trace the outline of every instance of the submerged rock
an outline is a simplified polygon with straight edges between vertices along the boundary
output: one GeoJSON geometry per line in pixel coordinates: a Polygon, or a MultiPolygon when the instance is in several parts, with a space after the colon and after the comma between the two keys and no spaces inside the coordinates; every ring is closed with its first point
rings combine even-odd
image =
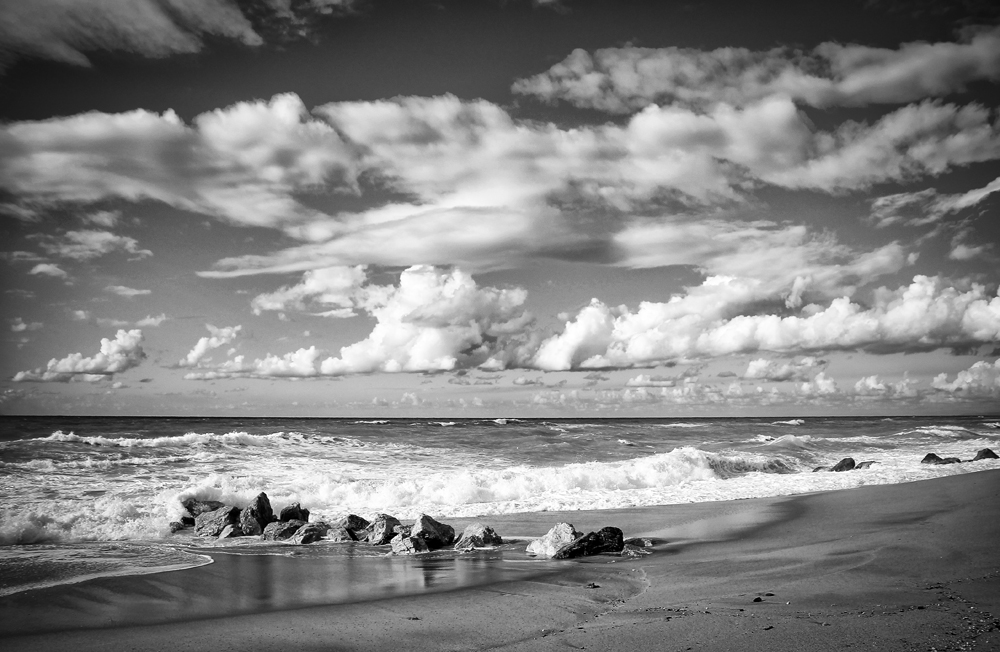
{"type": "Polygon", "coordinates": [[[558,523],[542,537],[534,540],[527,545],[526,553],[539,556],[548,557],[552,557],[559,549],[581,537],[582,533],[576,531],[573,525],[565,523],[558,523]]]}
{"type": "Polygon", "coordinates": [[[391,540],[392,552],[401,555],[414,554],[424,552],[428,552],[430,548],[427,542],[424,538],[416,536],[407,536],[397,535],[391,540]]]}
{"type": "Polygon", "coordinates": [[[261,536],[264,540],[273,541],[285,540],[293,536],[299,528],[306,524],[305,521],[297,520],[289,521],[277,521],[270,523],[265,527],[261,536]]]}
{"type": "Polygon", "coordinates": [[[234,506],[223,506],[213,511],[205,512],[198,515],[195,519],[195,533],[200,536],[206,536],[217,537],[223,530],[226,526],[238,524],[240,510],[234,506]]]}
{"type": "Polygon", "coordinates": [[[359,539],[363,538],[373,545],[387,545],[396,534],[392,529],[401,524],[395,516],[384,514],[378,514],[365,530],[364,537],[359,537],[359,539]]]}
{"type": "Polygon", "coordinates": [[[309,519],[309,510],[301,507],[299,503],[294,503],[281,509],[278,519],[280,521],[286,521],[299,520],[307,523],[309,519]]]}
{"type": "Polygon", "coordinates": [[[974,457],[972,461],[977,461],[985,459],[998,459],[998,455],[989,448],[984,448],[977,452],[976,456],[974,457]]]}
{"type": "Polygon", "coordinates": [[[261,534],[265,526],[274,520],[273,511],[267,496],[264,492],[260,492],[253,500],[250,504],[241,511],[240,516],[240,526],[245,534],[253,536],[261,534]]]}
{"type": "Polygon", "coordinates": [[[455,532],[453,527],[449,525],[440,523],[431,517],[425,514],[421,514],[416,520],[410,533],[411,537],[418,537],[426,541],[429,548],[433,549],[447,546],[452,544],[455,539],[455,532]]]}
{"type": "Polygon", "coordinates": [[[942,458],[934,453],[928,453],[921,461],[921,463],[928,464],[947,464],[960,463],[961,461],[959,458],[955,457],[942,458]]]}
{"type": "Polygon", "coordinates": [[[879,463],[876,461],[864,461],[859,463],[855,466],[855,470],[862,469],[870,468],[872,464],[879,463]]]}
{"type": "Polygon", "coordinates": [[[853,470],[856,465],[854,458],[848,457],[843,459],[831,468],[831,472],[840,472],[853,470]]]}
{"type": "Polygon", "coordinates": [[[624,546],[622,530],[614,527],[606,527],[597,532],[590,532],[561,547],[551,556],[555,559],[565,559],[604,553],[620,553],[624,546]]]}
{"type": "Polygon", "coordinates": [[[483,548],[501,545],[503,542],[501,537],[489,526],[478,522],[467,526],[459,539],[454,545],[454,549],[459,550],[471,550],[477,548],[483,548]]]}

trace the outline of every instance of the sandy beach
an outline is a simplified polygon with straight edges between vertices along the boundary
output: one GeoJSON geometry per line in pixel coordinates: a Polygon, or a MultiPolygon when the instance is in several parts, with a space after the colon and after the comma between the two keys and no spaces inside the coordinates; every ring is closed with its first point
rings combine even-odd
{"type": "Polygon", "coordinates": [[[345,579],[327,574],[320,559],[216,555],[216,563],[202,568],[141,577],[107,578],[0,598],[0,642],[9,650],[214,650],[276,649],[325,650],[637,650],[1000,650],[1000,471],[992,470],[926,481],[796,496],[608,511],[519,514],[487,519],[507,537],[539,536],[557,521],[571,522],[581,531],[614,524],[630,535],[656,538],[655,553],[636,558],[601,556],[579,561],[532,564],[486,559],[468,566],[462,577],[445,571],[451,563],[392,558],[367,559],[344,589],[376,583],[380,573],[410,573],[399,596],[344,594],[342,604],[310,604],[306,592],[324,584],[316,599],[337,594],[330,586],[345,579]],[[267,610],[257,608],[246,592],[266,593],[267,610]]]}

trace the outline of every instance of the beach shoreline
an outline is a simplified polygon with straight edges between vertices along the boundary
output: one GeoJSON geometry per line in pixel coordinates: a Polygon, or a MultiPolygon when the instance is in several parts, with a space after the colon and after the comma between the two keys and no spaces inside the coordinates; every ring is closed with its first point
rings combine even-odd
{"type": "MultiPolygon", "coordinates": [[[[613,524],[627,535],[667,539],[653,554],[636,558],[595,557],[581,561],[545,562],[533,570],[484,574],[441,589],[419,585],[401,595],[264,610],[223,608],[239,599],[240,584],[226,584],[224,572],[199,590],[223,607],[216,613],[110,623],[101,619],[115,603],[142,592],[157,605],[187,600],[205,570],[224,571],[224,564],[156,575],[108,578],[8,596],[0,601],[7,622],[35,622],[34,633],[0,632],[0,640],[13,649],[52,650],[60,649],[213,650],[292,647],[317,650],[432,649],[653,649],[744,650],[766,645],[769,650],[836,649],[924,650],[929,649],[1000,649],[1000,560],[994,552],[1000,538],[1000,471],[990,470],[928,480],[794,496],[588,512],[512,514],[485,519],[508,537],[537,536],[562,519],[585,531],[613,524]],[[152,584],[170,576],[174,593],[152,584]]],[[[269,584],[295,594],[294,578],[286,572],[295,564],[306,570],[311,560],[284,559],[269,584]]],[[[238,577],[258,574],[267,558],[240,556],[238,577]]],[[[481,568],[512,566],[509,562],[487,560],[481,568]]],[[[371,568],[399,561],[392,558],[374,558],[371,568]]],[[[453,519],[458,528],[473,519],[453,519]]]]}

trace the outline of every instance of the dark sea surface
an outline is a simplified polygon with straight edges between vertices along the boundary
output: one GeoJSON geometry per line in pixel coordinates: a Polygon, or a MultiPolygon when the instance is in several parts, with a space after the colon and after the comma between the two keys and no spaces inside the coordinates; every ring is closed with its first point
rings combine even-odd
{"type": "MultiPolygon", "coordinates": [[[[919,463],[927,452],[969,460],[983,447],[1000,451],[1000,417],[968,417],[748,419],[467,419],[450,421],[407,419],[0,417],[0,595],[96,577],[147,573],[211,563],[206,553],[289,555],[292,546],[259,543],[256,539],[213,541],[169,533],[168,523],[180,519],[183,498],[213,499],[243,507],[262,490],[276,509],[296,501],[311,511],[313,520],[331,520],[348,513],[370,516],[381,511],[409,520],[424,512],[441,519],[522,512],[617,508],[782,495],[918,480],[1000,467],[998,460],[938,466],[919,463]],[[832,465],[845,457],[876,462],[868,468],[843,473],[813,472],[814,467],[832,465]]],[[[329,544],[307,554],[337,555],[341,549],[329,544]]],[[[350,554],[382,555],[386,550],[355,548],[350,554]]]]}

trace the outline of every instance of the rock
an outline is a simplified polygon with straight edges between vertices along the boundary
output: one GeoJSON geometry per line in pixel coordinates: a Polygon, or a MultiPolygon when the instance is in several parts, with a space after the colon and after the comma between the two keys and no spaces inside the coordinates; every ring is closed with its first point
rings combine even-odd
{"type": "Polygon", "coordinates": [[[565,559],[604,553],[620,553],[624,547],[622,530],[612,527],[606,527],[597,532],[590,532],[561,547],[551,556],[555,559],[565,559]]]}
{"type": "MultiPolygon", "coordinates": [[[[366,529],[370,525],[369,521],[359,516],[352,514],[343,517],[333,524],[334,528],[338,526],[349,531],[354,535],[366,529]]],[[[355,536],[356,540],[359,537],[355,536]]]]}
{"type": "Polygon", "coordinates": [[[198,515],[195,519],[195,533],[200,536],[206,536],[217,537],[227,525],[234,525],[238,523],[240,510],[234,506],[223,506],[213,511],[205,512],[198,515]]]}
{"type": "Polygon", "coordinates": [[[856,465],[854,458],[848,457],[843,459],[831,468],[831,472],[840,472],[853,470],[856,465]]]}
{"type": "Polygon", "coordinates": [[[526,553],[539,556],[548,557],[552,557],[559,549],[581,537],[582,533],[578,532],[571,524],[563,523],[558,523],[546,533],[543,537],[532,541],[527,545],[526,553]]]}
{"type": "Polygon", "coordinates": [[[356,535],[350,530],[338,525],[332,525],[327,531],[325,537],[328,540],[334,542],[339,542],[356,541],[357,539],[356,535]]]}
{"type": "Polygon", "coordinates": [[[477,522],[468,526],[453,547],[457,550],[471,550],[477,548],[483,548],[501,545],[503,542],[501,537],[490,526],[477,522]]]}
{"type": "Polygon", "coordinates": [[[284,540],[293,536],[300,527],[306,524],[305,521],[296,520],[290,521],[277,521],[270,523],[265,527],[261,536],[264,540],[275,541],[284,540]]]}
{"type": "Polygon", "coordinates": [[[416,536],[407,536],[397,535],[391,540],[392,552],[395,554],[405,555],[426,552],[430,550],[427,542],[424,538],[416,536]]]}
{"type": "Polygon", "coordinates": [[[425,514],[421,514],[416,520],[410,533],[410,536],[422,538],[426,541],[429,548],[434,549],[452,545],[455,540],[455,532],[453,527],[449,525],[440,523],[431,517],[425,514]]]}
{"type": "Polygon", "coordinates": [[[312,523],[305,523],[298,528],[291,537],[288,538],[289,543],[300,545],[312,543],[321,539],[326,534],[327,530],[322,524],[312,523]]]}
{"type": "Polygon", "coordinates": [[[829,471],[832,469],[831,468],[827,466],[816,466],[811,472],[829,471]]]}
{"type": "Polygon", "coordinates": [[[413,527],[412,525],[407,525],[399,524],[401,525],[394,526],[393,529],[394,534],[402,535],[402,537],[406,537],[411,536],[413,527]]]}
{"type": "Polygon", "coordinates": [[[359,539],[365,539],[370,543],[376,545],[387,545],[395,535],[393,528],[400,524],[399,520],[393,516],[385,514],[378,514],[364,531],[364,537],[359,536],[359,539]]]}
{"type": "Polygon", "coordinates": [[[620,553],[621,556],[636,557],[652,554],[653,551],[646,548],[626,543],[620,553]]]}
{"type": "Polygon", "coordinates": [[[250,504],[241,511],[240,516],[240,524],[241,528],[246,535],[254,536],[262,533],[265,526],[274,520],[273,512],[267,495],[262,491],[252,500],[250,504]]]}
{"type": "Polygon", "coordinates": [[[873,461],[864,461],[859,463],[855,466],[855,470],[862,469],[870,468],[874,464],[879,462],[873,461]]]}
{"type": "Polygon", "coordinates": [[[294,503],[281,509],[278,519],[280,521],[286,521],[299,520],[304,522],[308,522],[309,516],[309,510],[302,508],[299,503],[294,503]]]}
{"type": "Polygon", "coordinates": [[[195,518],[192,516],[182,516],[180,522],[184,526],[189,527],[193,527],[195,524],[195,518]]]}
{"type": "Polygon", "coordinates": [[[955,457],[942,458],[934,453],[928,453],[921,461],[921,463],[928,464],[945,464],[960,463],[961,461],[959,458],[955,457]]]}
{"type": "Polygon", "coordinates": [[[623,541],[623,544],[628,545],[639,547],[651,547],[657,544],[653,539],[644,537],[638,537],[636,538],[630,538],[623,541]]]}
{"type": "Polygon", "coordinates": [[[193,498],[189,498],[180,502],[192,517],[196,517],[201,514],[213,511],[225,506],[223,502],[213,500],[203,501],[193,498]]]}
{"type": "Polygon", "coordinates": [[[225,526],[218,536],[218,539],[224,539],[242,536],[244,534],[240,525],[237,523],[225,526]]]}
{"type": "Polygon", "coordinates": [[[972,461],[977,461],[985,459],[998,459],[998,455],[989,448],[985,448],[977,452],[972,461]]]}
{"type": "Polygon", "coordinates": [[[186,529],[187,526],[181,522],[175,521],[169,523],[169,527],[171,534],[175,533],[181,530],[186,529]]]}

